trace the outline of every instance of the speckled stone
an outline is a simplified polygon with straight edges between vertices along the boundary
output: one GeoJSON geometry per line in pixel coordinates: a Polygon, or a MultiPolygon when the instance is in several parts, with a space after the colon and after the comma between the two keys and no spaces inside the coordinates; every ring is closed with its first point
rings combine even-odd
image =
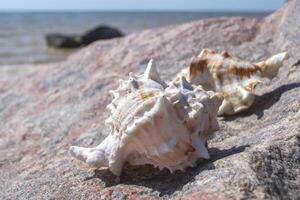
{"type": "Polygon", "coordinates": [[[170,199],[297,199],[300,195],[300,37],[300,1],[291,0],[282,9],[263,19],[254,19],[239,17],[201,20],[185,24],[144,31],[118,39],[96,42],[73,55],[64,62],[33,67],[29,66],[5,68],[0,68],[0,199],[155,199],[159,198],[170,199]],[[159,171],[149,166],[132,167],[126,166],[118,184],[112,174],[103,169],[91,170],[84,164],[71,158],[67,152],[70,145],[91,146],[98,144],[108,134],[108,130],[104,125],[104,119],[108,116],[105,107],[111,100],[108,91],[116,87],[118,79],[126,77],[130,71],[140,73],[144,70],[149,59],[154,58],[163,77],[170,80],[176,73],[190,62],[191,57],[196,55],[205,47],[219,50],[226,50],[242,58],[258,61],[271,55],[283,51],[289,51],[290,58],[280,71],[279,76],[270,83],[259,88],[256,100],[250,110],[235,116],[219,118],[221,129],[209,143],[211,159],[207,161],[199,161],[197,167],[188,169],[185,173],[179,171],[172,174],[165,170],[159,171]]]}

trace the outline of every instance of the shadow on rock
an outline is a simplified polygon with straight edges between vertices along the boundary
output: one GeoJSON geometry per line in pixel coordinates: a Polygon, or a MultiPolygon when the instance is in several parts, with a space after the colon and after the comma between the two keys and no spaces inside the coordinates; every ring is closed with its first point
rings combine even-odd
{"type": "MultiPolygon", "coordinates": [[[[220,150],[216,148],[209,149],[211,160],[203,160],[198,162],[196,168],[187,168],[185,172],[177,171],[172,174],[166,169],[161,171],[151,165],[137,166],[133,166],[127,165],[123,168],[123,172],[120,178],[120,183],[130,185],[137,185],[147,187],[151,189],[160,193],[160,196],[168,195],[172,195],[174,192],[182,190],[183,186],[190,182],[194,181],[196,176],[203,171],[207,170],[211,170],[215,169],[213,162],[228,156],[239,153],[244,151],[247,146],[234,147],[229,149],[224,150],[220,150]]],[[[108,170],[95,170],[93,176],[86,179],[87,180],[98,178],[104,182],[106,187],[117,185],[118,183],[115,182],[116,177],[108,170]]]]}
{"type": "Polygon", "coordinates": [[[297,83],[294,83],[283,85],[270,92],[264,94],[260,96],[256,95],[254,104],[246,111],[235,115],[229,116],[225,116],[224,119],[226,121],[232,121],[239,117],[246,117],[251,115],[254,114],[257,116],[257,119],[261,119],[264,115],[264,111],[272,107],[275,103],[279,101],[283,93],[284,93],[293,89],[298,88],[300,87],[300,82],[295,82],[297,83]]]}

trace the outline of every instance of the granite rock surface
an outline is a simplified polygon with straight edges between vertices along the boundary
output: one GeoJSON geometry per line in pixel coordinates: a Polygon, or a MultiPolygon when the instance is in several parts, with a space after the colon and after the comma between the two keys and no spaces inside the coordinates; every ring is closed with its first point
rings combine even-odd
{"type": "Polygon", "coordinates": [[[278,11],[262,19],[256,19],[240,17],[228,18],[208,19],[146,31],[129,35],[123,38],[97,42],[79,51],[61,63],[29,67],[0,68],[0,199],[182,199],[299,199],[300,195],[300,1],[291,0],[278,11]],[[158,69],[164,79],[169,80],[181,69],[187,66],[192,56],[196,56],[204,48],[211,48],[219,51],[226,50],[239,57],[254,61],[258,61],[278,52],[289,51],[290,58],[281,69],[278,77],[271,82],[258,88],[256,100],[251,109],[238,115],[218,119],[222,127],[209,142],[210,160],[200,161],[195,168],[189,168],[185,173],[177,172],[171,175],[167,170],[159,171],[150,166],[126,166],[120,182],[116,183],[112,174],[105,170],[96,170],[88,168],[85,164],[71,158],[68,154],[68,149],[71,145],[90,146],[98,145],[110,131],[104,125],[104,119],[108,116],[105,107],[111,100],[108,91],[116,87],[119,79],[127,76],[130,71],[140,73],[144,70],[149,59],[154,58],[157,62],[158,69]]]}

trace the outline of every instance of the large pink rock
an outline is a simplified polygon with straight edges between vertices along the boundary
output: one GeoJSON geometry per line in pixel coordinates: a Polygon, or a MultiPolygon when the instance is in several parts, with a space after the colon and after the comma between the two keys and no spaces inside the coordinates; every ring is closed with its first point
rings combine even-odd
{"type": "Polygon", "coordinates": [[[158,196],[177,199],[225,199],[236,198],[297,199],[300,195],[300,69],[300,1],[294,0],[275,13],[263,19],[253,19],[239,17],[201,20],[186,24],[144,31],[119,39],[97,42],[80,51],[61,63],[30,67],[1,69],[0,82],[0,199],[157,199],[158,196]],[[150,166],[126,167],[119,184],[114,183],[114,177],[106,170],[91,170],[84,164],[72,159],[68,154],[68,149],[71,145],[90,146],[98,144],[108,132],[103,123],[106,117],[105,106],[112,100],[107,91],[117,86],[118,79],[126,77],[130,71],[137,73],[142,72],[150,58],[154,58],[157,62],[159,70],[165,79],[170,79],[190,62],[190,58],[196,55],[205,47],[220,50],[227,50],[242,58],[258,60],[282,51],[288,51],[291,57],[280,71],[279,76],[269,84],[258,89],[259,94],[250,110],[238,115],[219,119],[222,128],[209,143],[211,160],[199,163],[197,167],[188,169],[186,173],[178,172],[172,175],[165,171],[160,172],[150,166]]]}

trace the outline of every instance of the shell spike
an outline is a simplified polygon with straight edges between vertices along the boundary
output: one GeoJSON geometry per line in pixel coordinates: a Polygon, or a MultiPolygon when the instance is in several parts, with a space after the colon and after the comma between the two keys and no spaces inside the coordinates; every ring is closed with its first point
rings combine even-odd
{"type": "Polygon", "coordinates": [[[144,78],[151,79],[155,81],[158,79],[160,79],[159,75],[156,68],[155,63],[154,64],[153,59],[151,59],[148,64],[146,69],[144,73],[144,78]]]}
{"type": "Polygon", "coordinates": [[[279,69],[283,64],[283,62],[289,58],[289,56],[287,52],[283,52],[275,55],[271,57],[266,60],[256,64],[261,68],[262,73],[262,77],[266,77],[270,79],[274,78],[278,73],[279,69]]]}
{"type": "Polygon", "coordinates": [[[180,76],[180,84],[181,88],[192,90],[193,90],[192,85],[188,82],[184,76],[180,76]]]}
{"type": "Polygon", "coordinates": [[[216,53],[214,51],[208,48],[204,48],[200,53],[198,57],[200,57],[200,58],[208,54],[211,54],[216,53]]]}
{"type": "Polygon", "coordinates": [[[148,64],[146,69],[143,75],[143,78],[148,79],[150,79],[158,83],[159,83],[165,87],[166,87],[166,83],[163,82],[160,77],[156,67],[155,63],[153,59],[151,59],[148,64]]]}
{"type": "Polygon", "coordinates": [[[104,151],[98,148],[88,148],[73,146],[71,146],[69,151],[72,156],[77,159],[87,163],[89,165],[93,167],[102,167],[107,166],[106,160],[104,155],[104,151]]]}
{"type": "Polygon", "coordinates": [[[87,159],[91,149],[90,148],[86,148],[74,146],[71,146],[69,150],[69,153],[74,157],[77,159],[78,159],[85,162],[87,159]]]}

